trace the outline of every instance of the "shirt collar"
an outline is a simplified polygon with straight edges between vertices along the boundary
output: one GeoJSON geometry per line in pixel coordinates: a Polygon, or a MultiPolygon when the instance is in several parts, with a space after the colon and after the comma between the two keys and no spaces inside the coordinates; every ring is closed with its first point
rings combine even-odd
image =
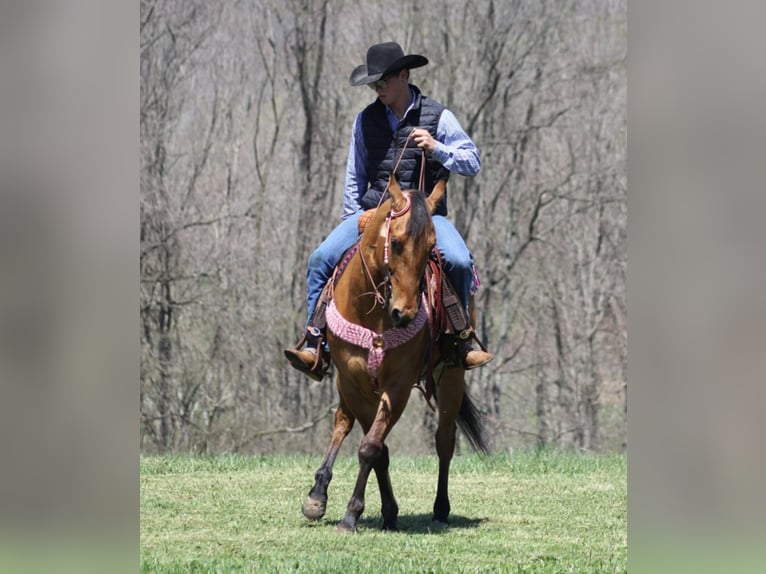
{"type": "Polygon", "coordinates": [[[401,120],[398,119],[395,114],[389,106],[385,104],[386,116],[389,124],[392,128],[393,132],[402,120],[403,122],[409,112],[414,106],[416,102],[417,94],[415,90],[410,85],[411,100],[410,104],[403,115],[401,120]]]}

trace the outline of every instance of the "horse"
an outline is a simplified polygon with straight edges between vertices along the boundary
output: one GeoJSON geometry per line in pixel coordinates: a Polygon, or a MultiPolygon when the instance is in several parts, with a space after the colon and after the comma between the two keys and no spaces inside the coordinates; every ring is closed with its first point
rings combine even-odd
{"type": "MultiPolygon", "coordinates": [[[[389,183],[389,198],[379,206],[366,225],[355,253],[337,282],[327,312],[327,334],[331,357],[337,373],[336,383],[339,399],[330,443],[315,476],[315,482],[302,506],[303,515],[310,520],[321,520],[326,510],[328,486],[332,477],[332,468],[340,447],[357,420],[365,432],[358,449],[359,468],[356,482],[343,519],[335,526],[338,532],[356,532],[358,521],[365,508],[365,490],[371,470],[375,470],[381,498],[382,530],[397,530],[398,506],[394,496],[389,474],[389,452],[385,440],[405,409],[412,389],[422,378],[429,349],[438,353],[426,324],[429,311],[423,288],[425,269],[436,240],[432,216],[446,188],[446,181],[439,181],[428,198],[420,191],[401,189],[392,174],[389,183]]],[[[482,417],[465,390],[465,373],[461,364],[442,366],[434,396],[438,407],[438,425],[434,436],[439,468],[432,523],[436,527],[447,527],[450,508],[448,492],[449,467],[454,452],[457,423],[475,450],[486,451],[482,417]]]]}

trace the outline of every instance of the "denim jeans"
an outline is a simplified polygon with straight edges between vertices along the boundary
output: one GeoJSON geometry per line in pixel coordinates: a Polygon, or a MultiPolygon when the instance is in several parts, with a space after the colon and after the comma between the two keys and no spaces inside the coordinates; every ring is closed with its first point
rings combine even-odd
{"type": "MultiPolygon", "coordinates": [[[[307,325],[310,324],[318,299],[324,286],[331,276],[334,268],[345,251],[355,244],[358,238],[358,221],[364,210],[360,210],[341,222],[309,257],[307,269],[307,302],[308,314],[307,325]]],[[[441,254],[444,267],[448,277],[465,307],[467,306],[473,279],[473,258],[462,237],[449,220],[443,216],[435,215],[433,219],[436,235],[436,245],[441,254]]]]}

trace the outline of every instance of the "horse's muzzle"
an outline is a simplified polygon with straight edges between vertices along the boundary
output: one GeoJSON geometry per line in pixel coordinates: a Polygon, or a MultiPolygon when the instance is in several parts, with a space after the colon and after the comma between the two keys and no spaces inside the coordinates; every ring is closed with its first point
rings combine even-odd
{"type": "Polygon", "coordinates": [[[418,313],[418,307],[411,311],[406,312],[396,308],[391,309],[390,314],[394,327],[401,328],[406,328],[416,317],[418,313]]]}

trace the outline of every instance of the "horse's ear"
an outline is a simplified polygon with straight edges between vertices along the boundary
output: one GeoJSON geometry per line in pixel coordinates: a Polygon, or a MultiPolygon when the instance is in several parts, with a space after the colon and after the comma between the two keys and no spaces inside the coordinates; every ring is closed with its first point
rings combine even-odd
{"type": "Polygon", "coordinates": [[[401,209],[402,204],[405,200],[401,189],[393,173],[390,176],[388,190],[392,198],[393,208],[396,210],[401,209]]]}
{"type": "Polygon", "coordinates": [[[436,208],[439,202],[444,196],[446,189],[446,179],[440,179],[435,185],[431,193],[427,199],[428,208],[431,215],[436,211],[436,208]]]}

